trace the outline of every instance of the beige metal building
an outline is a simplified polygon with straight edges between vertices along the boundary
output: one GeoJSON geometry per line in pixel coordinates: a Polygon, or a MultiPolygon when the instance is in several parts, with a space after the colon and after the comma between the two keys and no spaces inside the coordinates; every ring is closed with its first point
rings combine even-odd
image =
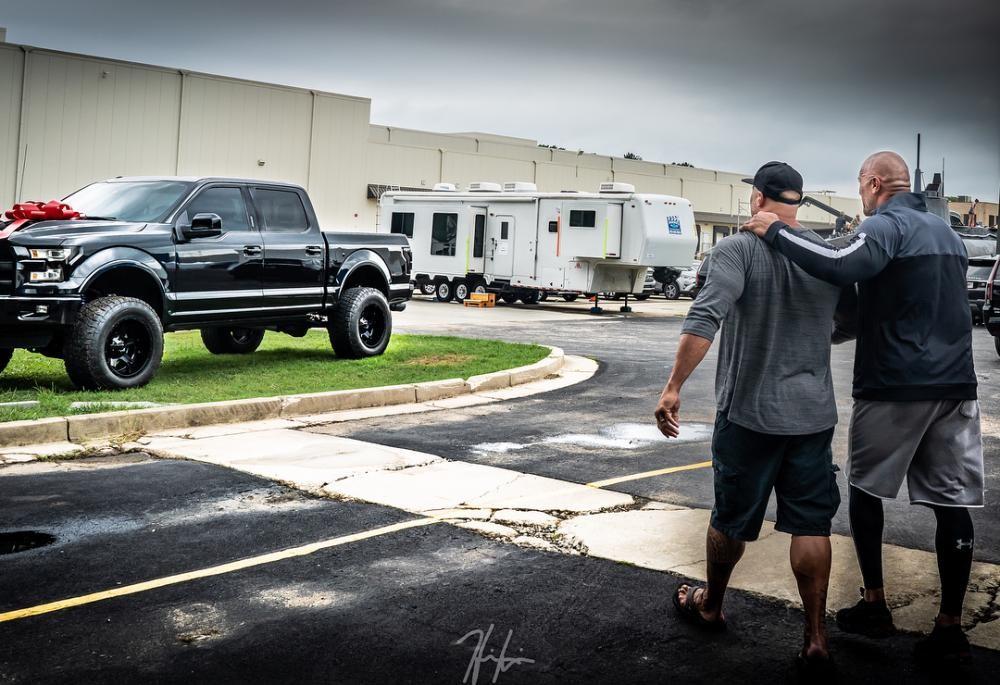
{"type": "MultiPolygon", "coordinates": [[[[704,248],[726,235],[748,214],[749,186],[741,182],[741,174],[539,147],[536,141],[482,133],[443,134],[370,124],[370,99],[54,51],[0,43],[0,206],[19,200],[60,198],[93,180],[122,175],[228,175],[291,181],[307,187],[325,228],[377,230],[377,197],[387,188],[431,188],[440,181],[464,185],[474,181],[533,181],[542,191],[595,190],[602,181],[632,182],[639,191],[683,196],[693,202],[704,248]]],[[[853,216],[861,210],[858,200],[813,194],[821,200],[853,216]]],[[[802,209],[801,218],[812,225],[833,227],[833,216],[811,207],[802,209]]]]}

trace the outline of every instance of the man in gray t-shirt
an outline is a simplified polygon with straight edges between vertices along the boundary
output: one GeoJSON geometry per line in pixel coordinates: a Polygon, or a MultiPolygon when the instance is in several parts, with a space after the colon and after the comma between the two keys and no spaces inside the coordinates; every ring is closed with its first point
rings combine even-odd
{"type": "MultiPolygon", "coordinates": [[[[854,289],[843,290],[813,277],[751,235],[738,234],[722,240],[711,253],[707,279],[684,323],[674,366],[655,413],[659,428],[668,438],[679,434],[680,387],[706,354],[721,325],[722,330],[716,378],[717,414],[713,443],[715,502],[708,534],[708,587],[680,586],[672,599],[681,616],[705,627],[718,629],[726,625],[721,606],[730,576],[748,541],[757,540],[772,489],[778,498],[776,529],[792,534],[791,561],[806,614],[806,636],[799,660],[810,669],[830,668],[825,626],[825,601],[831,564],[830,525],[840,501],[831,446],[837,415],[830,368],[830,344],[851,338],[854,289]]],[[[763,166],[752,181],[751,208],[780,214],[790,226],[799,227],[795,217],[802,194],[802,177],[786,163],[772,162],[763,166]]],[[[801,229],[802,238],[823,242],[817,235],[801,229]]]]}

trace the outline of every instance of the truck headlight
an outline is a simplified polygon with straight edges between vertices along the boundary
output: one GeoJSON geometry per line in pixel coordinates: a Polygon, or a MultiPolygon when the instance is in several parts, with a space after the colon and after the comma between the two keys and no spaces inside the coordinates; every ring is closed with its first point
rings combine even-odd
{"type": "Polygon", "coordinates": [[[33,271],[29,272],[29,283],[59,282],[63,281],[63,270],[59,267],[49,268],[39,271],[33,271]]]}
{"type": "Polygon", "coordinates": [[[51,248],[35,249],[33,248],[29,250],[31,260],[32,259],[51,261],[65,261],[71,256],[72,250],[67,248],[51,248]]]}

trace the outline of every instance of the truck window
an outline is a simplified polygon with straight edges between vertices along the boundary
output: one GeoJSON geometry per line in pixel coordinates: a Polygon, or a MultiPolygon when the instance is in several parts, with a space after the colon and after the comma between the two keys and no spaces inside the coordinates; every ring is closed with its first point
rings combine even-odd
{"type": "Polygon", "coordinates": [[[570,226],[575,227],[592,228],[596,226],[596,211],[592,210],[570,210],[570,226]]]}
{"type": "Polygon", "coordinates": [[[431,242],[431,254],[437,256],[452,256],[456,255],[457,231],[458,217],[457,213],[434,213],[433,220],[431,242]]]}
{"type": "Polygon", "coordinates": [[[241,189],[236,187],[210,187],[198,193],[191,201],[186,208],[187,220],[191,221],[195,215],[202,213],[212,213],[218,215],[222,221],[222,227],[224,231],[243,231],[250,230],[246,206],[241,189]]]}
{"type": "Polygon", "coordinates": [[[475,219],[473,249],[473,258],[481,258],[484,254],[485,230],[486,216],[482,214],[477,214],[475,219]]]}
{"type": "Polygon", "coordinates": [[[273,232],[301,232],[309,229],[309,223],[306,212],[300,197],[296,192],[285,190],[254,188],[252,194],[254,201],[262,216],[265,230],[273,232]]]}
{"type": "Polygon", "coordinates": [[[391,233],[402,234],[409,238],[413,239],[413,231],[414,213],[392,212],[391,233]]]}

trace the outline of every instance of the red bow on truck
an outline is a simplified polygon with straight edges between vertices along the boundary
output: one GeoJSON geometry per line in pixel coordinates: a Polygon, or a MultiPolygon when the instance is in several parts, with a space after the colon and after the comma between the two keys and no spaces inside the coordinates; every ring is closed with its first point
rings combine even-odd
{"type": "Polygon", "coordinates": [[[73,209],[68,205],[55,200],[46,203],[36,202],[28,202],[15,204],[13,208],[5,212],[4,217],[12,222],[0,231],[0,239],[4,239],[27,223],[36,221],[63,220],[80,218],[81,214],[73,209]]]}

